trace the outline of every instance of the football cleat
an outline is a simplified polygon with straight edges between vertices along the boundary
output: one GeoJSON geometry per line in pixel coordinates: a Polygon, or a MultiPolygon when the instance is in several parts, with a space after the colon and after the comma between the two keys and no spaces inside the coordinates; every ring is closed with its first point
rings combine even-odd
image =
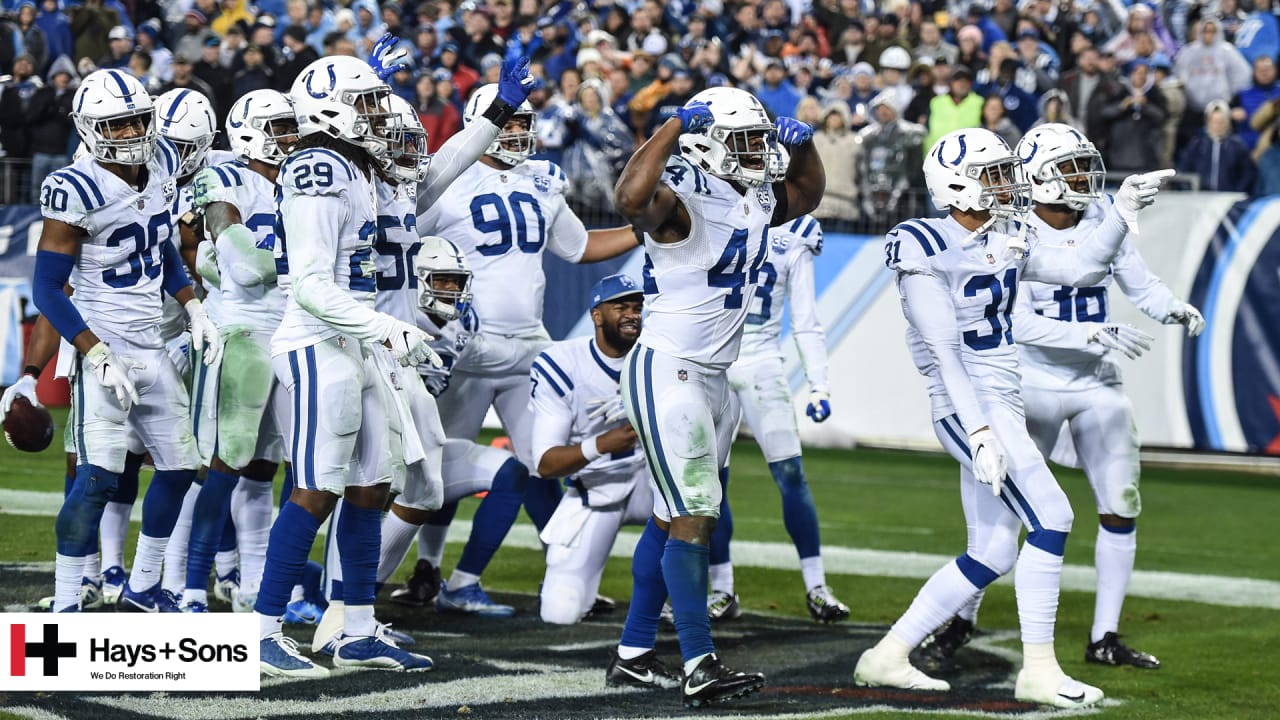
{"type": "Polygon", "coordinates": [[[922,644],[921,654],[928,664],[935,667],[952,658],[958,650],[969,643],[974,633],[974,622],[957,616],[951,619],[940,631],[936,632],[922,644]]]}
{"type": "Polygon", "coordinates": [[[42,611],[51,611],[56,596],[51,595],[49,596],[45,596],[38,600],[35,606],[38,609],[42,611]]]}
{"type": "Polygon", "coordinates": [[[306,600],[298,600],[288,603],[283,619],[284,623],[293,624],[314,625],[319,622],[325,612],[315,604],[306,600]]]}
{"type": "Polygon", "coordinates": [[[345,605],[343,601],[331,601],[328,607],[318,623],[316,624],[311,645],[312,652],[332,656],[337,639],[343,635],[345,616],[345,605]]]}
{"type": "Polygon", "coordinates": [[[170,591],[162,589],[157,585],[146,591],[140,592],[134,591],[126,584],[116,604],[117,612],[170,613],[181,612],[180,605],[180,599],[170,591]]]}
{"type": "Polygon", "coordinates": [[[854,669],[854,680],[856,685],[864,687],[891,687],[905,689],[937,691],[947,691],[951,689],[948,682],[930,677],[910,664],[907,658],[891,658],[877,646],[863,652],[854,669]]]}
{"type": "Polygon", "coordinates": [[[488,617],[506,618],[514,616],[515,610],[512,606],[496,603],[487,595],[478,582],[470,584],[456,590],[449,589],[446,582],[441,582],[439,592],[434,601],[437,612],[473,614],[488,617]]]}
{"type": "Polygon", "coordinates": [[[714,591],[708,596],[707,605],[708,616],[712,622],[737,619],[741,614],[738,594],[731,594],[720,591],[714,591]]]}
{"type": "Polygon", "coordinates": [[[404,587],[394,590],[389,597],[394,603],[416,607],[422,607],[432,602],[439,592],[441,585],[440,570],[425,559],[419,559],[416,563],[413,572],[404,587]]]}
{"type": "Polygon", "coordinates": [[[1113,632],[1107,632],[1102,639],[1087,646],[1085,657],[1087,662],[1117,666],[1127,665],[1145,669],[1157,669],[1162,665],[1157,658],[1150,654],[1130,648],[1120,640],[1120,636],[1113,632]]]}
{"type": "Polygon", "coordinates": [[[260,671],[263,675],[302,678],[324,678],[330,676],[330,671],[298,653],[297,643],[291,638],[277,632],[260,641],[260,671]]]}
{"type": "Polygon", "coordinates": [[[257,597],[257,593],[251,593],[243,592],[238,586],[232,596],[232,608],[233,612],[253,612],[257,597]]]}
{"type": "Polygon", "coordinates": [[[651,650],[633,659],[622,660],[614,649],[611,653],[610,662],[606,671],[606,685],[611,687],[626,686],[668,689],[679,687],[682,679],[679,673],[674,672],[659,660],[655,651],[651,650]]]}
{"type": "Polygon", "coordinates": [[[229,604],[233,602],[234,594],[238,588],[240,583],[240,573],[237,568],[233,568],[227,575],[221,576],[217,576],[214,586],[214,597],[220,601],[229,604]]]}
{"type": "Polygon", "coordinates": [[[123,591],[127,578],[124,568],[120,566],[113,566],[106,569],[103,573],[103,580],[102,593],[105,604],[110,605],[115,605],[123,591]]]}
{"type": "Polygon", "coordinates": [[[186,601],[181,604],[180,611],[184,613],[208,613],[209,611],[206,603],[197,601],[186,601]]]}
{"type": "Polygon", "coordinates": [[[760,689],[765,686],[765,677],[759,673],[746,673],[734,670],[722,664],[714,652],[703,658],[694,670],[683,681],[682,694],[686,707],[697,708],[710,703],[719,702],[747,695],[760,689]]]}
{"type": "Polygon", "coordinates": [[[809,590],[806,597],[807,608],[812,618],[820,622],[827,623],[841,621],[847,619],[851,613],[848,606],[838,600],[828,586],[822,585],[809,590]]]}
{"type": "Polygon", "coordinates": [[[1105,696],[1100,689],[1077,681],[1059,671],[1054,673],[1029,673],[1025,667],[1019,671],[1015,685],[1015,698],[1020,701],[1037,703],[1060,708],[1075,708],[1093,705],[1105,696]]]}
{"type": "Polygon", "coordinates": [[[427,671],[432,669],[433,663],[429,657],[417,654],[401,649],[386,635],[385,626],[379,626],[375,636],[351,636],[344,634],[335,641],[333,660],[335,667],[360,667],[386,669],[400,671],[427,671]]]}
{"type": "Polygon", "coordinates": [[[601,595],[597,595],[592,607],[587,615],[596,615],[612,613],[616,610],[616,602],[611,598],[601,595]]]}
{"type": "Polygon", "coordinates": [[[97,609],[104,606],[105,602],[103,591],[103,585],[104,583],[102,575],[95,577],[82,577],[81,596],[81,610],[88,610],[97,609]]]}
{"type": "Polygon", "coordinates": [[[412,636],[404,632],[392,629],[390,624],[379,623],[379,628],[378,632],[394,642],[399,647],[412,646],[416,641],[412,636]]]}

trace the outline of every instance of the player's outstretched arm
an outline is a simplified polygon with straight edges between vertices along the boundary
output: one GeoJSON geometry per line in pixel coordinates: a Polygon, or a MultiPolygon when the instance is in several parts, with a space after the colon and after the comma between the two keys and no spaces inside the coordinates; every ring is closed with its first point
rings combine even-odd
{"type": "Polygon", "coordinates": [[[614,228],[607,228],[592,230],[587,233],[587,244],[579,263],[590,263],[599,262],[617,257],[633,250],[638,246],[636,233],[633,225],[627,225],[614,228]]]}
{"type": "Polygon", "coordinates": [[[712,124],[714,119],[708,106],[702,102],[690,102],[664,123],[632,156],[624,168],[615,186],[615,208],[638,229],[649,234],[658,242],[678,242],[688,236],[692,224],[688,213],[670,188],[660,182],[667,162],[675,151],[681,134],[703,132],[712,124]]]}
{"type": "Polygon", "coordinates": [[[1177,297],[1172,291],[1149,267],[1142,256],[1131,242],[1125,242],[1112,264],[1116,284],[1130,301],[1149,317],[1165,324],[1183,323],[1191,337],[1199,336],[1204,327],[1204,319],[1198,309],[1177,297]]]}
{"type": "Polygon", "coordinates": [[[828,379],[828,355],[824,330],[818,317],[813,269],[813,253],[806,250],[798,253],[790,271],[787,290],[787,301],[790,312],[791,329],[811,388],[810,406],[813,412],[806,413],[817,422],[822,422],[830,412],[830,401],[828,379]],[[823,401],[827,404],[823,411],[823,401]]]}
{"type": "MultiPolygon", "coordinates": [[[[788,117],[779,117],[775,125],[780,142],[788,147],[792,157],[782,186],[785,196],[777,205],[771,224],[777,226],[815,210],[824,195],[826,181],[823,163],[812,140],[813,130],[810,125],[788,117]]],[[[780,194],[775,185],[775,196],[780,194]]]]}

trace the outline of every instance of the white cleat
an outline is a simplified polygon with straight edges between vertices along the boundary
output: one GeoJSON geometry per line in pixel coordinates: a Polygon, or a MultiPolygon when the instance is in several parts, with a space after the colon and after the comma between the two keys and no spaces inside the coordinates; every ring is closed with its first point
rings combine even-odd
{"type": "Polygon", "coordinates": [[[345,616],[343,601],[331,601],[320,622],[316,625],[311,646],[313,653],[333,654],[336,641],[343,633],[345,616]]]}
{"type": "Polygon", "coordinates": [[[886,657],[887,653],[878,651],[878,647],[873,647],[862,654],[854,670],[854,680],[856,685],[870,687],[884,687],[945,692],[950,690],[950,683],[929,676],[911,665],[908,659],[886,657]]]}
{"type": "Polygon", "coordinates": [[[1015,698],[1020,701],[1037,703],[1060,708],[1074,708],[1090,706],[1103,699],[1104,693],[1098,688],[1082,683],[1062,673],[1030,673],[1024,668],[1018,674],[1015,686],[1015,698]]]}

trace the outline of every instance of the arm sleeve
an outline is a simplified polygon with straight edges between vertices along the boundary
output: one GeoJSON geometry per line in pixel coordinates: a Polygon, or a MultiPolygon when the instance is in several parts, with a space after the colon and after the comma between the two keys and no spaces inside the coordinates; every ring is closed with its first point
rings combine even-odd
{"type": "Polygon", "coordinates": [[[1102,221],[1084,240],[1074,246],[1057,246],[1033,243],[1024,270],[1023,279],[1058,285],[1083,286],[1094,285],[1102,281],[1127,234],[1128,229],[1115,206],[1110,204],[1102,221]]]}
{"type": "Polygon", "coordinates": [[[310,314],[341,331],[366,342],[380,342],[389,336],[394,323],[393,319],[361,304],[344,289],[334,283],[334,264],[340,235],[338,217],[333,213],[334,197],[292,194],[286,191],[280,210],[287,237],[309,238],[308,242],[291,243],[289,250],[289,268],[293,295],[298,304],[310,314]]]}
{"type": "Polygon", "coordinates": [[[177,293],[183,289],[191,286],[191,281],[184,268],[184,264],[176,245],[170,240],[161,244],[163,279],[162,285],[165,293],[175,298],[177,293]]]}
{"type": "Polygon", "coordinates": [[[788,295],[792,332],[812,390],[828,390],[828,357],[824,330],[818,318],[813,270],[813,253],[806,248],[799,252],[790,273],[788,295]]]}
{"type": "Polygon", "coordinates": [[[547,380],[539,364],[536,360],[531,370],[531,392],[529,407],[533,417],[532,428],[532,455],[534,464],[531,470],[535,472],[544,454],[552,448],[569,445],[574,417],[574,413],[570,404],[572,397],[569,393],[562,393],[563,388],[555,386],[547,380]]]}
{"type": "Polygon", "coordinates": [[[76,257],[66,254],[38,249],[33,277],[33,300],[40,311],[63,338],[69,342],[82,332],[89,329],[81,314],[64,291],[64,287],[71,275],[76,263],[76,257]]]}
{"type": "Polygon", "coordinates": [[[1164,322],[1168,316],[1169,311],[1178,300],[1165,283],[1153,273],[1140,254],[1130,241],[1126,241],[1114,260],[1112,266],[1116,283],[1126,297],[1146,315],[1160,322],[1164,322]]]}
{"type": "Polygon", "coordinates": [[[974,388],[961,359],[960,334],[955,319],[954,305],[945,284],[935,276],[899,273],[897,280],[905,314],[909,322],[921,335],[938,368],[943,385],[964,429],[971,433],[987,424],[974,388]]]}
{"type": "Polygon", "coordinates": [[[448,139],[432,157],[426,180],[418,186],[417,211],[420,215],[434,205],[452,182],[464,171],[477,161],[498,135],[499,129],[490,122],[473,122],[448,139]]]}
{"type": "Polygon", "coordinates": [[[1086,350],[1089,344],[1087,334],[1089,325],[1051,319],[1035,312],[1029,293],[1024,285],[1019,294],[1014,308],[1013,323],[1016,342],[1020,344],[1063,349],[1086,350]]]}

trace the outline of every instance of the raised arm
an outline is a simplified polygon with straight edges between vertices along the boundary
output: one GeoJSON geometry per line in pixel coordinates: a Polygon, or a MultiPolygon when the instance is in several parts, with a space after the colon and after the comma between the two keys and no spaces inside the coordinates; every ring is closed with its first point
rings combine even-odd
{"type": "Polygon", "coordinates": [[[825,168],[812,140],[813,128],[807,124],[788,117],[780,117],[775,124],[780,144],[788,146],[791,156],[786,176],[779,187],[775,184],[775,196],[784,194],[777,206],[771,224],[777,226],[815,210],[825,193],[825,168]]]}
{"type": "MultiPolygon", "coordinates": [[[[679,113],[662,124],[654,135],[637,149],[625,166],[616,184],[614,194],[615,208],[637,228],[650,234],[659,242],[676,242],[687,237],[692,224],[689,215],[672,190],[660,182],[668,160],[675,151],[680,136],[684,130],[679,113]]],[[[705,122],[709,125],[712,117],[704,103],[690,104],[705,114],[705,122]]]]}

